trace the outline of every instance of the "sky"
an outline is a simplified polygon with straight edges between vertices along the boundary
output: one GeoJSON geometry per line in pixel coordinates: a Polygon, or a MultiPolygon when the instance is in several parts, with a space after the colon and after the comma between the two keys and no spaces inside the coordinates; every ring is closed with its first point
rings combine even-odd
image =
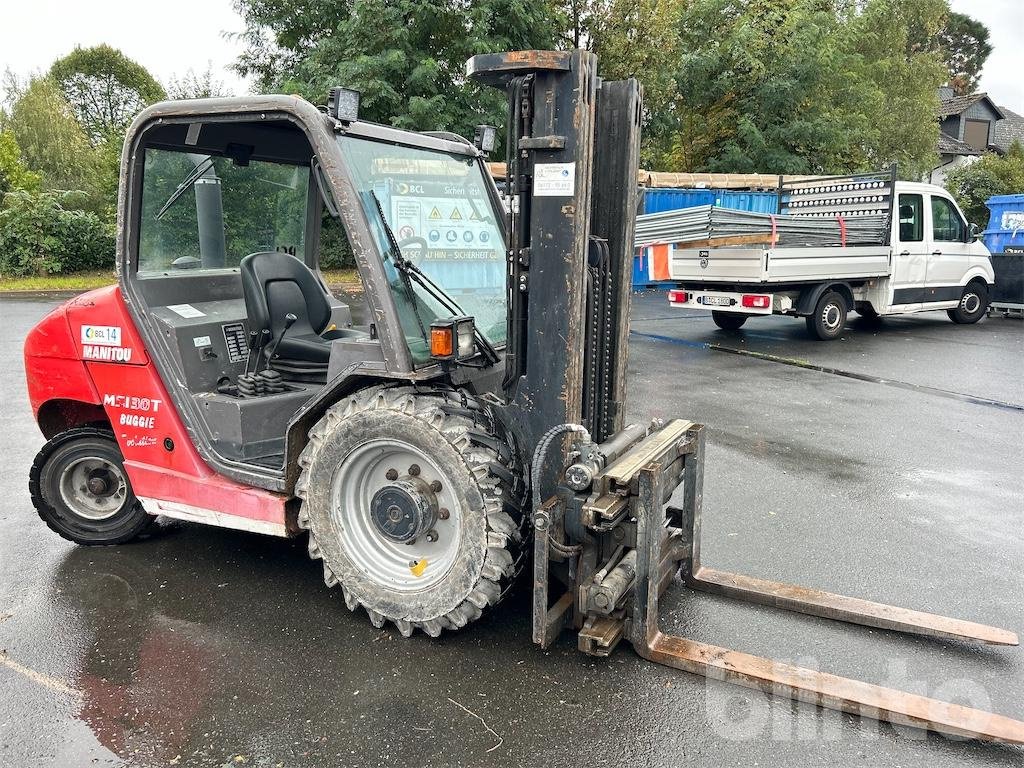
{"type": "MultiPolygon", "coordinates": [[[[223,34],[242,31],[243,25],[230,0],[177,0],[161,5],[146,0],[11,0],[6,6],[0,31],[0,71],[10,68],[18,77],[48,69],[52,62],[78,45],[85,47],[106,42],[142,64],[164,84],[172,77],[181,77],[190,69],[202,74],[211,63],[215,79],[222,80],[230,91],[239,95],[250,91],[250,84],[227,69],[244,47],[223,34]],[[153,8],[152,18],[147,18],[146,8],[153,8]]],[[[951,0],[952,8],[976,17],[988,26],[994,49],[983,71],[981,86],[997,103],[1024,114],[1024,0],[951,0]]]]}

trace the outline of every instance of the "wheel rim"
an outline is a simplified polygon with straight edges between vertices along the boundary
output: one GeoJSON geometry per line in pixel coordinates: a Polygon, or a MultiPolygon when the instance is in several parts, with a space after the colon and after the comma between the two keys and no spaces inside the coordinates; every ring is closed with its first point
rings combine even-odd
{"type": "Polygon", "coordinates": [[[961,300],[961,309],[968,314],[973,314],[978,311],[981,304],[980,297],[974,293],[966,293],[961,300]]]}
{"type": "Polygon", "coordinates": [[[410,444],[393,440],[375,440],[356,448],[347,455],[333,477],[331,515],[345,552],[356,568],[375,583],[396,591],[413,592],[424,590],[440,582],[456,562],[461,541],[461,507],[455,492],[455,484],[436,463],[410,444]],[[411,541],[397,541],[382,530],[380,517],[375,521],[373,511],[381,505],[382,491],[415,485],[428,488],[432,482],[441,486],[422,494],[425,507],[430,507],[433,513],[428,532],[420,533],[411,541]]]}
{"type": "Polygon", "coordinates": [[[66,506],[78,516],[94,521],[102,521],[112,517],[122,510],[126,502],[128,485],[123,470],[116,464],[105,458],[97,456],[88,456],[75,459],[63,467],[59,482],[60,496],[66,506]]]}
{"type": "Polygon", "coordinates": [[[842,311],[835,303],[829,303],[824,307],[821,316],[822,324],[828,331],[835,331],[841,325],[842,319],[842,311]]]}

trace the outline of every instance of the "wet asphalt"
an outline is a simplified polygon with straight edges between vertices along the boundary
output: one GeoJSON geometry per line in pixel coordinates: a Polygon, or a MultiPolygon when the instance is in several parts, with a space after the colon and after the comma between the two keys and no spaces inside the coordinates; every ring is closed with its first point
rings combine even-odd
{"type": "MultiPolygon", "coordinates": [[[[29,413],[21,360],[22,339],[54,301],[1,299],[0,434],[5,467],[0,481],[0,767],[69,766],[789,766],[999,766],[1024,764],[1024,749],[960,741],[779,700],[647,663],[623,646],[606,661],[580,655],[568,634],[548,652],[531,645],[525,588],[470,629],[435,640],[375,629],[322,583],[320,566],[308,560],[304,544],[182,523],[163,524],[150,539],[115,548],[78,548],[53,535],[36,517],[27,494],[28,468],[42,441],[29,413]]],[[[1024,631],[1024,325],[1017,319],[989,318],[974,326],[954,326],[941,312],[871,323],[855,320],[839,342],[811,342],[801,322],[783,318],[752,319],[741,332],[719,332],[707,317],[669,308],[659,293],[635,298],[630,355],[629,417],[682,416],[708,425],[702,557],[708,565],[1024,631]]],[[[665,627],[698,640],[976,706],[1024,720],[1024,649],[979,647],[850,626],[687,591],[677,586],[666,602],[665,627]]]]}

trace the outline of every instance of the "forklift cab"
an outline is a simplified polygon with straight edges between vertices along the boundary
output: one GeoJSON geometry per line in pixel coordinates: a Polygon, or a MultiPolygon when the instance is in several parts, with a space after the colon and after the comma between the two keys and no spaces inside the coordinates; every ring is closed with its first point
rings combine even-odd
{"type": "Polygon", "coordinates": [[[151,356],[206,459],[224,469],[274,475],[283,472],[287,432],[297,414],[320,396],[336,399],[347,386],[365,386],[367,379],[429,380],[442,370],[430,350],[431,324],[468,316],[475,320],[478,344],[490,349],[504,345],[506,329],[505,236],[502,207],[480,150],[459,136],[412,133],[359,121],[354,114],[326,114],[297,97],[271,96],[158,103],[141,114],[132,127],[125,151],[126,193],[122,201],[119,270],[122,293],[151,356]],[[320,268],[327,250],[352,254],[362,288],[350,297],[332,296],[320,268]]]}

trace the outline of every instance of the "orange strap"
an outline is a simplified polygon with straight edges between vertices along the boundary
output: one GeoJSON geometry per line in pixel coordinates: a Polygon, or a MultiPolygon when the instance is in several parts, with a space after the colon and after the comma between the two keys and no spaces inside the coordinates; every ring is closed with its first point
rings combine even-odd
{"type": "Polygon", "coordinates": [[[771,226],[771,247],[774,248],[776,244],[777,240],[777,227],[775,215],[770,214],[771,226]]]}
{"type": "Polygon", "coordinates": [[[667,280],[671,279],[669,268],[669,244],[656,244],[651,247],[652,254],[653,276],[653,280],[667,280]]]}
{"type": "Polygon", "coordinates": [[[842,215],[838,215],[837,219],[839,223],[840,230],[841,246],[844,247],[846,246],[846,225],[845,220],[842,215]]]}

